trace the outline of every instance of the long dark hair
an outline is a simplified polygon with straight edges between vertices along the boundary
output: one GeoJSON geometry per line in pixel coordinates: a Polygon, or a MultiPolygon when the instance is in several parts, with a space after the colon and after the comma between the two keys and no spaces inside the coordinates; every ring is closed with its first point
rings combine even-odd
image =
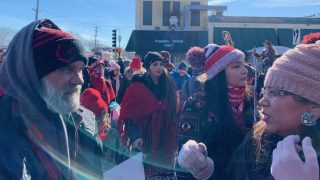
{"type": "Polygon", "coordinates": [[[206,81],[205,83],[206,105],[208,111],[213,113],[221,129],[221,133],[219,136],[224,139],[221,143],[222,146],[227,149],[234,149],[236,146],[235,140],[237,139],[236,128],[236,124],[233,115],[230,102],[228,97],[228,93],[226,76],[225,71],[221,71],[218,75],[211,79],[206,81]]]}
{"type": "Polygon", "coordinates": [[[168,104],[168,109],[171,121],[175,121],[175,120],[177,113],[177,98],[174,86],[174,83],[171,77],[169,77],[169,74],[165,67],[164,69],[163,67],[163,72],[160,77],[159,80],[159,84],[161,95],[161,97],[165,99],[168,104]]]}
{"type": "Polygon", "coordinates": [[[231,156],[244,138],[244,134],[237,125],[232,111],[231,104],[228,97],[228,91],[226,75],[225,71],[221,71],[218,75],[211,79],[206,81],[205,84],[206,107],[209,113],[210,112],[215,116],[214,125],[212,134],[207,135],[216,140],[207,143],[208,149],[214,153],[218,159],[216,159],[217,163],[224,164],[219,166],[226,168],[230,164],[231,156]]]}

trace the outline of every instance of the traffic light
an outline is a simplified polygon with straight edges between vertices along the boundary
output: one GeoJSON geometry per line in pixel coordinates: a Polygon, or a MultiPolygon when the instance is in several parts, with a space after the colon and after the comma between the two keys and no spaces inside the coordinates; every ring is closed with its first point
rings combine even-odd
{"type": "Polygon", "coordinates": [[[117,47],[117,31],[118,30],[114,29],[112,31],[112,47],[115,48],[117,47]]]}

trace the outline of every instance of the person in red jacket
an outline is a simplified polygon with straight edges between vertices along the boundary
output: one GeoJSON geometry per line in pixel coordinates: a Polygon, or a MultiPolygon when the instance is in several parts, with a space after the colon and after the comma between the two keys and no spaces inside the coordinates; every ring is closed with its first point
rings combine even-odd
{"type": "Polygon", "coordinates": [[[146,179],[175,179],[174,169],[173,171],[174,154],[176,151],[176,138],[177,122],[176,118],[177,108],[177,100],[173,82],[163,64],[162,57],[158,52],[149,52],[144,58],[144,64],[148,72],[141,76],[137,75],[132,78],[132,83],[127,90],[122,100],[119,121],[119,132],[128,136],[133,149],[138,149],[147,155],[144,161],[144,167],[146,179]],[[125,129],[122,128],[125,123],[125,129]]]}

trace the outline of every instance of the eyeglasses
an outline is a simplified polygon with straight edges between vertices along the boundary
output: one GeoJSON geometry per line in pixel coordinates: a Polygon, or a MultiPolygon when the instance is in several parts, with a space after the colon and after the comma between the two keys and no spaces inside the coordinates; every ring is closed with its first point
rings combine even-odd
{"type": "Polygon", "coordinates": [[[266,96],[270,98],[280,96],[286,96],[293,95],[293,93],[288,92],[281,90],[273,90],[269,88],[262,88],[261,95],[265,96],[264,97],[266,96]]]}

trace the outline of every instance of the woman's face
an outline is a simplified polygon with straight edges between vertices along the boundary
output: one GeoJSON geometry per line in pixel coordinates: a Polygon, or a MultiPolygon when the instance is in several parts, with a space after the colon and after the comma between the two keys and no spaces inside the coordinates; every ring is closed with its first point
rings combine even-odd
{"type": "Polygon", "coordinates": [[[269,132],[276,133],[284,137],[288,135],[295,134],[299,134],[300,130],[303,125],[301,123],[301,118],[304,113],[309,112],[312,106],[311,104],[307,104],[305,103],[299,102],[294,98],[292,94],[282,91],[270,88],[265,88],[263,91],[263,98],[258,102],[261,108],[260,112],[261,120],[266,121],[266,128],[269,132]]]}
{"type": "Polygon", "coordinates": [[[102,64],[99,65],[94,68],[94,73],[98,74],[103,76],[104,74],[104,65],[102,64]]]}
{"type": "Polygon", "coordinates": [[[233,62],[228,65],[225,70],[227,79],[227,84],[234,87],[241,87],[245,86],[246,82],[247,76],[248,71],[244,65],[244,61],[243,59],[239,59],[239,60],[233,62]]]}
{"type": "Polygon", "coordinates": [[[163,71],[163,62],[161,61],[157,61],[153,62],[151,65],[150,63],[149,70],[150,76],[155,77],[160,77],[162,75],[163,71]]]}

